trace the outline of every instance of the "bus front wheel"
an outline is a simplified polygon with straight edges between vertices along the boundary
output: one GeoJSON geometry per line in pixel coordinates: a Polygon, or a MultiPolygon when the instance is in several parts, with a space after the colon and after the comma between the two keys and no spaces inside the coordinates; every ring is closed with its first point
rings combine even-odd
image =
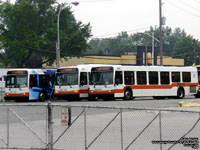
{"type": "Polygon", "coordinates": [[[198,90],[197,94],[193,95],[196,97],[194,98],[200,98],[200,92],[198,90]]]}
{"type": "Polygon", "coordinates": [[[183,99],[185,95],[184,89],[181,87],[180,87],[177,92],[177,99],[183,99]]]}
{"type": "Polygon", "coordinates": [[[47,98],[47,96],[45,92],[40,92],[39,97],[39,101],[45,101],[47,98]]]}
{"type": "Polygon", "coordinates": [[[132,98],[132,93],[131,89],[126,89],[124,93],[124,100],[131,100],[132,98]]]}

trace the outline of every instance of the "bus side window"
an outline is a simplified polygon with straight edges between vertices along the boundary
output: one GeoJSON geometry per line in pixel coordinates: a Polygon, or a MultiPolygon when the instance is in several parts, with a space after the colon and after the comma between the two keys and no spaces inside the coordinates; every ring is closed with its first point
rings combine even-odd
{"type": "Polygon", "coordinates": [[[124,77],[125,85],[134,85],[135,84],[134,77],[134,72],[132,71],[125,71],[124,73],[124,77]]]}
{"type": "Polygon", "coordinates": [[[180,82],[180,72],[173,72],[171,73],[172,81],[173,82],[180,82]]]}
{"type": "Polygon", "coordinates": [[[137,71],[137,84],[139,85],[143,85],[147,84],[146,73],[145,71],[137,71]]]}
{"type": "Polygon", "coordinates": [[[37,75],[30,75],[30,87],[37,87],[37,75]]]}
{"type": "Polygon", "coordinates": [[[161,72],[160,74],[161,80],[161,84],[170,84],[169,76],[169,72],[161,72]]]}
{"type": "Polygon", "coordinates": [[[118,84],[116,85],[121,84],[122,84],[122,71],[116,71],[115,74],[115,84],[118,84]]]}
{"type": "Polygon", "coordinates": [[[154,71],[149,71],[149,84],[152,85],[157,85],[158,83],[158,72],[154,71]]]}
{"type": "Polygon", "coordinates": [[[183,82],[191,82],[191,73],[189,72],[182,72],[183,82]]]}
{"type": "Polygon", "coordinates": [[[80,75],[80,85],[87,85],[87,79],[88,81],[87,76],[87,72],[81,72],[80,75]]]}
{"type": "Polygon", "coordinates": [[[8,76],[3,76],[3,81],[6,81],[7,77],[8,76]]]}
{"type": "Polygon", "coordinates": [[[50,86],[50,82],[49,75],[39,75],[39,87],[42,88],[49,88],[50,86]]]}

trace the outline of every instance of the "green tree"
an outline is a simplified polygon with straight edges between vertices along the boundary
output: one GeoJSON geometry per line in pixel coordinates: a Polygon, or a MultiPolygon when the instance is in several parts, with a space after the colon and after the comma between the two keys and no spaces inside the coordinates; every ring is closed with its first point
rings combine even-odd
{"type": "MultiPolygon", "coordinates": [[[[154,34],[154,38],[159,39],[159,32],[160,32],[159,28],[155,27],[151,27],[150,30],[148,30],[143,33],[136,33],[128,35],[126,32],[121,32],[118,36],[110,38],[102,39],[93,39],[91,43],[90,41],[91,47],[90,52],[94,51],[92,50],[98,50],[102,52],[106,48],[110,50],[110,54],[115,55],[119,55],[124,54],[127,52],[136,52],[137,46],[152,46],[152,37],[150,36],[153,32],[154,34]]],[[[179,28],[175,28],[173,31],[170,27],[166,27],[164,28],[163,29],[163,55],[165,56],[169,56],[177,58],[181,58],[185,60],[185,62],[184,60],[186,66],[192,65],[194,62],[194,55],[193,50],[194,52],[193,38],[191,35],[187,35],[187,33],[183,30],[179,28]]],[[[196,55],[197,64],[200,63],[200,42],[196,41],[195,43],[196,55]]],[[[154,40],[155,48],[156,46],[158,50],[157,54],[159,57],[160,53],[159,49],[160,43],[156,40],[154,40]]]]}
{"type": "Polygon", "coordinates": [[[87,53],[92,54],[102,54],[117,55],[121,55],[129,52],[133,52],[136,51],[136,47],[133,45],[132,40],[127,33],[128,32],[121,32],[119,35],[113,38],[96,39],[92,39],[89,43],[90,44],[90,48],[87,53]]]}
{"type": "MultiPolygon", "coordinates": [[[[55,62],[56,52],[57,28],[57,16],[59,9],[60,5],[56,5],[56,0],[17,0],[14,5],[8,2],[0,2],[0,36],[1,48],[5,53],[0,53],[0,57],[5,65],[9,64],[13,67],[26,67],[30,65],[30,60],[34,60],[34,57],[37,61],[33,65],[33,67],[41,67],[41,64],[46,63],[51,64],[55,62]]],[[[88,39],[91,35],[91,29],[90,24],[85,24],[77,21],[72,13],[71,8],[68,6],[62,10],[60,17],[60,42],[61,58],[66,58],[66,56],[80,56],[87,50],[89,46],[87,42],[88,39]]]]}

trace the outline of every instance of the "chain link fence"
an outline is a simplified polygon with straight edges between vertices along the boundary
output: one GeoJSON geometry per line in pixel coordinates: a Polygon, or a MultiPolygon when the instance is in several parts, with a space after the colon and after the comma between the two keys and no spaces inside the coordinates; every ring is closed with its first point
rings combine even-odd
{"type": "Polygon", "coordinates": [[[3,101],[4,99],[5,91],[5,87],[0,87],[0,101],[3,101]]]}
{"type": "Polygon", "coordinates": [[[159,109],[122,108],[116,107],[74,106],[55,103],[41,104],[43,103],[32,103],[28,104],[0,104],[0,149],[46,149],[87,150],[147,150],[180,150],[199,149],[200,127],[200,111],[163,110],[159,109]],[[66,116],[65,109],[68,109],[67,114],[70,114],[71,120],[66,116]],[[70,125],[66,125],[66,120],[67,120],[70,125]]]}

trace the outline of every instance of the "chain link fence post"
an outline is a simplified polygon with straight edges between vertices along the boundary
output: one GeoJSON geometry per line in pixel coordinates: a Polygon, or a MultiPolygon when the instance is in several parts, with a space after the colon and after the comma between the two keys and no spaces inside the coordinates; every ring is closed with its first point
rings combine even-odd
{"type": "Polygon", "coordinates": [[[7,148],[9,148],[9,121],[10,123],[9,115],[9,111],[10,111],[8,107],[7,110],[7,148]]]}
{"type": "Polygon", "coordinates": [[[120,109],[120,128],[121,132],[120,130],[121,134],[121,150],[123,150],[123,122],[122,109],[120,109]]]}
{"type": "Polygon", "coordinates": [[[86,112],[86,108],[84,108],[84,127],[85,141],[85,150],[87,150],[87,119],[86,121],[87,117],[86,119],[87,115],[86,112]]]}
{"type": "Polygon", "coordinates": [[[162,125],[161,122],[162,124],[161,119],[161,111],[159,111],[159,124],[160,138],[160,150],[162,150],[162,125]]]}
{"type": "Polygon", "coordinates": [[[48,133],[48,142],[47,149],[49,150],[53,150],[53,123],[52,118],[53,120],[52,115],[52,109],[51,102],[48,102],[47,109],[48,113],[47,114],[47,123],[48,131],[47,129],[48,133]]]}

